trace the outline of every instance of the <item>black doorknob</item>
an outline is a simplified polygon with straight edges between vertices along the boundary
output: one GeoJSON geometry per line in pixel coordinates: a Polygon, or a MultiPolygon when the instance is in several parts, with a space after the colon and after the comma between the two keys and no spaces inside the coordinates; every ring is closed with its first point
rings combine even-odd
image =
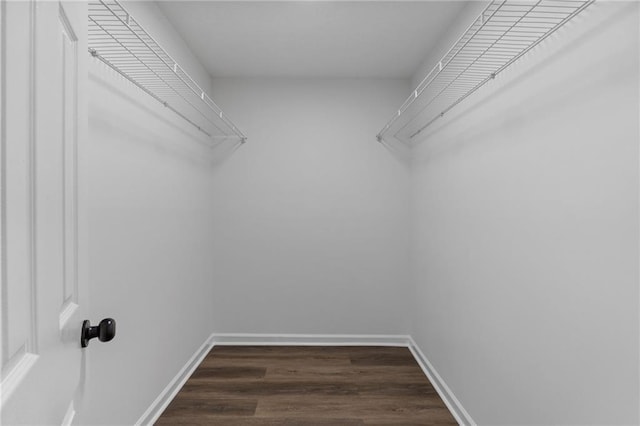
{"type": "Polygon", "coordinates": [[[81,345],[83,348],[88,346],[89,340],[96,337],[102,342],[108,342],[114,338],[116,331],[116,323],[114,319],[110,318],[105,318],[100,322],[98,326],[91,326],[89,320],[84,320],[83,323],[81,333],[81,345]]]}

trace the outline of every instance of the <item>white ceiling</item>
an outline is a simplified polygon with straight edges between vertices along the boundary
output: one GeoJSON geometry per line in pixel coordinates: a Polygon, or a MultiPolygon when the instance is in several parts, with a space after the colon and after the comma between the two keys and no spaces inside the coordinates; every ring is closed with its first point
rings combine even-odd
{"type": "Polygon", "coordinates": [[[213,77],[243,76],[300,77],[325,77],[332,78],[357,77],[410,78],[428,53],[465,4],[461,1],[214,1],[164,1],[158,3],[171,22],[213,77]]]}

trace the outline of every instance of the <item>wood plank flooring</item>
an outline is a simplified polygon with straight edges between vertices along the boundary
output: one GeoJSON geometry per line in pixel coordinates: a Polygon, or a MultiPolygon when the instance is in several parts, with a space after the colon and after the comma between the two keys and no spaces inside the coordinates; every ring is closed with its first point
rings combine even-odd
{"type": "Polygon", "coordinates": [[[320,347],[298,346],[215,346],[189,379],[159,419],[156,425],[256,425],[310,426],[391,425],[453,425],[457,424],[407,348],[391,347],[320,347]]]}

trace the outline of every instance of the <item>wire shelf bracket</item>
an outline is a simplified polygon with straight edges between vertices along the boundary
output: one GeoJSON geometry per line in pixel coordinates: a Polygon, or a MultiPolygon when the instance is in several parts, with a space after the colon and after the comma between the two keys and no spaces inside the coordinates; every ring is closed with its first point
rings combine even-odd
{"type": "Polygon", "coordinates": [[[91,55],[116,71],[120,75],[194,126],[201,132],[214,140],[236,138],[243,144],[247,138],[194,80],[189,75],[134,18],[117,0],[90,0],[89,4],[88,19],[88,50],[91,55]]]}
{"type": "Polygon", "coordinates": [[[595,1],[591,0],[492,0],[443,57],[430,71],[377,135],[377,141],[382,142],[387,137],[392,136],[403,142],[410,143],[430,125],[499,74],[515,61],[524,55],[595,1]]]}

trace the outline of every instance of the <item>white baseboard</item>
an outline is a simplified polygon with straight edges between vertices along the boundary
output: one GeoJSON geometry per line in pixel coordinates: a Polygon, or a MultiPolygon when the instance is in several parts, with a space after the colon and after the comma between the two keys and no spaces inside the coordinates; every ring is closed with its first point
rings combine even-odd
{"type": "Polygon", "coordinates": [[[442,378],[435,369],[428,359],[420,349],[412,337],[409,337],[410,342],[409,347],[414,357],[427,377],[438,393],[456,420],[461,425],[467,425],[471,426],[477,424],[465,409],[442,378]]]}
{"type": "Polygon", "coordinates": [[[316,345],[321,346],[391,346],[408,347],[410,343],[410,336],[404,335],[349,335],[327,334],[258,334],[236,333],[221,333],[212,335],[210,343],[213,345],[273,345],[312,346],[316,345]]]}
{"type": "Polygon", "coordinates": [[[212,348],[210,336],[196,351],[183,367],[169,383],[137,421],[134,425],[152,425],[159,417],[195,370],[212,348]]]}
{"type": "Polygon", "coordinates": [[[407,347],[411,352],[419,365],[459,424],[472,426],[477,425],[417,345],[411,336],[405,335],[351,335],[311,334],[259,334],[237,333],[214,333],[201,346],[137,421],[135,425],[150,425],[155,422],[212,348],[217,345],[280,345],[303,346],[380,346],[407,347]]]}

